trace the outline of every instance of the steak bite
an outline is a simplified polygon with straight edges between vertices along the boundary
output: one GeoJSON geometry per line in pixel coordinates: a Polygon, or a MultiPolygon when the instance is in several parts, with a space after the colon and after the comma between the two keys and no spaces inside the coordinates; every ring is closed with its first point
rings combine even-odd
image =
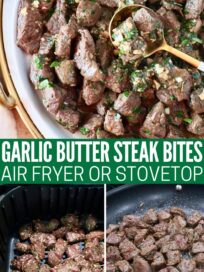
{"type": "Polygon", "coordinates": [[[117,8],[117,0],[99,0],[99,2],[101,5],[113,8],[117,8]]]}
{"type": "Polygon", "coordinates": [[[99,19],[101,15],[102,9],[98,2],[97,1],[85,0],[80,0],[79,4],[76,11],[77,20],[80,26],[87,27],[94,26],[99,19]]]}
{"type": "Polygon", "coordinates": [[[185,10],[185,15],[186,19],[197,19],[200,15],[202,12],[204,8],[204,4],[203,0],[188,0],[186,1],[185,10]]]}
{"type": "Polygon", "coordinates": [[[75,55],[75,59],[77,67],[81,72],[82,76],[84,76],[87,80],[96,81],[103,81],[104,77],[104,76],[98,65],[96,61],[96,55],[95,44],[93,39],[89,31],[85,29],[82,29],[78,31],[81,35],[80,41],[78,42],[77,49],[75,55]]]}
{"type": "Polygon", "coordinates": [[[48,264],[52,267],[56,266],[61,263],[62,259],[63,256],[66,250],[67,244],[67,242],[61,239],[58,239],[56,242],[54,249],[48,253],[48,264]]]}
{"type": "Polygon", "coordinates": [[[114,60],[111,65],[108,69],[108,74],[106,78],[106,87],[112,90],[113,92],[120,93],[126,89],[129,89],[130,85],[129,77],[128,76],[128,72],[126,68],[119,59],[118,60],[114,60]]]}
{"type": "Polygon", "coordinates": [[[142,258],[138,256],[139,257],[135,257],[133,260],[133,266],[134,272],[152,272],[152,270],[150,266],[147,261],[142,258]]]}
{"type": "Polygon", "coordinates": [[[47,32],[42,36],[40,43],[39,54],[39,55],[43,55],[47,56],[51,55],[52,52],[54,47],[55,41],[55,36],[47,32]]]}
{"type": "Polygon", "coordinates": [[[36,260],[33,255],[29,254],[25,255],[23,255],[19,257],[18,257],[12,261],[12,267],[16,269],[25,272],[38,272],[40,267],[39,263],[40,262],[36,260]]]}
{"type": "Polygon", "coordinates": [[[59,79],[62,84],[72,86],[76,86],[77,84],[77,75],[76,68],[75,64],[73,60],[64,60],[58,63],[60,64],[56,66],[55,69],[57,75],[59,79]]]}
{"type": "Polygon", "coordinates": [[[43,18],[38,9],[29,2],[29,1],[25,0],[21,0],[19,6],[18,22],[17,29],[17,44],[21,49],[25,51],[26,54],[32,54],[37,53],[40,46],[40,42],[43,32],[43,18]]]}
{"type": "Polygon", "coordinates": [[[197,113],[204,113],[204,89],[202,88],[201,88],[194,90],[191,94],[190,99],[191,97],[190,104],[190,105],[193,111],[197,113]]]}
{"type": "Polygon", "coordinates": [[[105,117],[104,125],[104,129],[109,132],[117,136],[121,136],[124,135],[125,130],[123,124],[120,114],[113,110],[108,110],[105,117]]]}
{"type": "Polygon", "coordinates": [[[119,245],[122,240],[122,238],[119,234],[112,232],[107,236],[107,238],[106,242],[111,245],[119,245]]]}
{"type": "Polygon", "coordinates": [[[57,3],[56,8],[53,14],[49,20],[46,25],[48,30],[51,34],[58,34],[60,30],[61,27],[67,24],[66,17],[67,9],[67,5],[66,1],[62,0],[57,0],[57,3]]]}
{"type": "Polygon", "coordinates": [[[19,233],[20,239],[24,241],[31,237],[31,236],[33,233],[33,229],[31,224],[27,224],[27,225],[22,226],[19,231],[19,233]]]}
{"type": "Polygon", "coordinates": [[[195,227],[199,222],[202,218],[202,215],[198,212],[193,212],[195,213],[191,214],[192,215],[188,217],[187,221],[188,225],[195,227]]]}
{"type": "Polygon", "coordinates": [[[34,244],[39,242],[43,244],[46,248],[53,248],[56,242],[56,240],[55,236],[51,234],[39,233],[35,233],[31,235],[30,240],[31,244],[34,244]]]}
{"type": "Polygon", "coordinates": [[[153,263],[152,261],[151,266],[155,271],[159,271],[158,270],[163,268],[164,267],[165,267],[166,262],[164,257],[162,253],[158,252],[156,252],[153,258],[153,263]]]}
{"type": "Polygon", "coordinates": [[[103,38],[96,40],[96,54],[97,60],[100,65],[102,69],[102,70],[106,70],[109,65],[110,65],[113,58],[113,51],[114,49],[112,45],[109,40],[103,38]]]}
{"type": "Polygon", "coordinates": [[[125,261],[127,260],[121,260],[123,261],[119,261],[116,263],[116,267],[119,271],[124,272],[133,272],[133,269],[129,263],[130,262],[125,261]]]}
{"type": "Polygon", "coordinates": [[[181,272],[194,272],[194,271],[196,267],[196,262],[193,260],[182,259],[182,260],[179,265],[178,268],[179,268],[181,272]]]}
{"type": "Polygon", "coordinates": [[[72,132],[72,133],[76,131],[78,128],[80,122],[81,116],[79,112],[70,108],[59,109],[56,115],[56,120],[63,126],[68,130],[72,132]]]}
{"type": "Polygon", "coordinates": [[[51,220],[47,222],[41,221],[39,218],[38,220],[34,220],[33,222],[35,231],[37,232],[41,232],[48,233],[53,231],[57,229],[60,223],[57,219],[51,219],[51,220]]]}
{"type": "Polygon", "coordinates": [[[68,23],[69,24],[62,25],[60,28],[59,32],[56,37],[55,48],[55,55],[62,59],[69,58],[70,58],[72,42],[77,36],[78,34],[78,26],[77,22],[76,17],[75,15],[72,15],[68,23]]]}
{"type": "Polygon", "coordinates": [[[56,1],[57,0],[40,0],[40,2],[39,7],[42,13],[46,15],[47,15],[47,14],[53,7],[56,1]]]}
{"type": "Polygon", "coordinates": [[[167,129],[166,124],[167,126],[167,122],[164,109],[164,105],[160,102],[156,103],[158,104],[155,104],[151,111],[148,114],[141,129],[140,130],[141,135],[145,138],[164,138],[166,135],[167,129]]]}
{"type": "Polygon", "coordinates": [[[84,85],[82,91],[82,96],[86,104],[86,105],[90,105],[95,104],[98,102],[102,99],[105,88],[104,84],[101,82],[94,82],[85,80],[84,83],[84,85]]]}
{"type": "Polygon", "coordinates": [[[170,266],[174,266],[178,264],[179,262],[180,264],[181,258],[181,254],[179,250],[174,250],[176,251],[169,251],[166,253],[167,259],[167,265],[170,266]]]}
{"type": "Polygon", "coordinates": [[[125,116],[129,116],[133,114],[135,110],[139,108],[141,104],[141,100],[139,95],[135,92],[132,92],[126,91],[122,93],[118,96],[118,97],[114,103],[114,109],[121,114],[125,116]]]}
{"type": "Polygon", "coordinates": [[[203,115],[199,114],[193,114],[192,119],[190,123],[187,127],[187,130],[192,133],[196,135],[204,135],[204,119],[203,115]]]}
{"type": "Polygon", "coordinates": [[[135,257],[139,254],[139,250],[130,240],[126,239],[124,239],[124,240],[120,242],[119,247],[120,252],[124,259],[128,261],[132,260],[135,257]]]}
{"type": "Polygon", "coordinates": [[[91,114],[91,115],[85,123],[80,129],[80,132],[84,135],[85,135],[89,138],[95,138],[96,136],[97,130],[101,128],[103,124],[103,119],[100,115],[96,114],[91,114]]]}

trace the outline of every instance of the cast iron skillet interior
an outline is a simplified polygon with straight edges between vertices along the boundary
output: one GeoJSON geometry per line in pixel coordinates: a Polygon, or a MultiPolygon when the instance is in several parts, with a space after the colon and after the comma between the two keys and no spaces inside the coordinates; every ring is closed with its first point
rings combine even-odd
{"type": "Polygon", "coordinates": [[[107,197],[107,225],[117,223],[121,220],[124,215],[131,214],[136,214],[141,215],[145,213],[148,209],[153,208],[157,210],[164,209],[173,206],[181,207],[187,214],[193,210],[197,210],[204,214],[204,185],[183,185],[181,191],[177,191],[176,186],[172,185],[125,185],[114,189],[108,192],[107,197]]]}
{"type": "Polygon", "coordinates": [[[18,254],[14,251],[14,247],[17,240],[19,227],[30,222],[34,219],[39,219],[48,220],[52,218],[59,218],[67,213],[76,213],[82,215],[93,214],[98,220],[100,229],[104,230],[104,191],[103,186],[66,186],[68,185],[60,186],[37,186],[39,185],[31,186],[19,186],[5,194],[5,195],[0,201],[0,272],[11,272],[10,265],[11,260],[18,254]]]}

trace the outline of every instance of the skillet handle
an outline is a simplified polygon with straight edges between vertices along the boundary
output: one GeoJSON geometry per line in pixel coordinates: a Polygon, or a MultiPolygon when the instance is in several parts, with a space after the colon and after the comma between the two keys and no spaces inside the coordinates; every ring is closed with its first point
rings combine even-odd
{"type": "Polygon", "coordinates": [[[15,108],[16,104],[15,99],[11,96],[6,93],[2,83],[0,81],[0,103],[1,103],[6,107],[9,109],[11,109],[15,108]]]}

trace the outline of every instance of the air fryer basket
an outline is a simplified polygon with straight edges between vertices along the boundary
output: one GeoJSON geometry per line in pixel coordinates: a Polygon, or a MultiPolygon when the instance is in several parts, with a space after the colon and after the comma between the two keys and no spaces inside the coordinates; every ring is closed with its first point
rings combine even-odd
{"type": "Polygon", "coordinates": [[[5,195],[0,202],[0,272],[10,272],[10,262],[14,257],[14,247],[18,234],[19,227],[37,218],[47,220],[51,218],[59,218],[67,213],[88,214],[93,214],[98,219],[101,230],[103,229],[104,213],[104,191],[103,186],[47,186],[20,186],[12,190],[5,195]]]}

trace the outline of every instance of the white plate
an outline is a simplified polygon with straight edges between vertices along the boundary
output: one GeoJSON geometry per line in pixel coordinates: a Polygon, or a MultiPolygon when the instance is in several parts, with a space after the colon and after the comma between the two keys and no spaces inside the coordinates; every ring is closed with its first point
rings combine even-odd
{"type": "Polygon", "coordinates": [[[31,118],[33,122],[40,132],[45,138],[74,138],[72,137],[82,138],[80,134],[71,134],[56,122],[47,112],[43,106],[34,89],[31,83],[30,83],[28,75],[29,71],[28,62],[25,55],[21,49],[16,46],[16,38],[17,16],[17,11],[19,0],[3,0],[3,35],[5,51],[8,64],[10,72],[12,79],[21,101],[27,112],[31,118]]]}

